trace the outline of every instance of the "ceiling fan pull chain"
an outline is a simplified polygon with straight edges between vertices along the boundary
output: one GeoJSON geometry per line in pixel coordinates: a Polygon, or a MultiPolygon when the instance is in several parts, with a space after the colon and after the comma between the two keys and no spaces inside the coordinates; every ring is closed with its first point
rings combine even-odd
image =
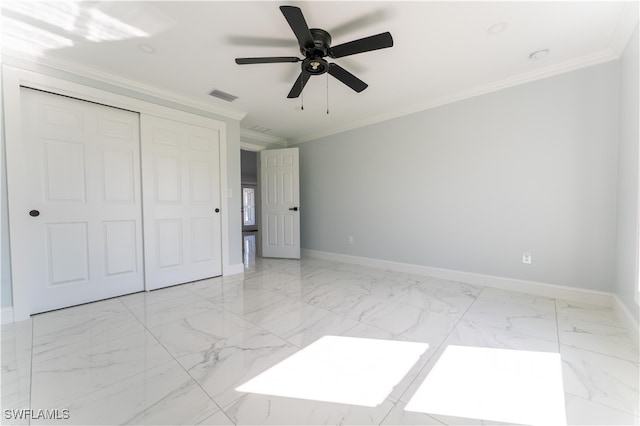
{"type": "Polygon", "coordinates": [[[326,110],[326,114],[329,115],[329,77],[328,79],[329,74],[327,72],[326,77],[326,87],[327,91],[326,96],[326,104],[327,108],[326,110]]]}
{"type": "Polygon", "coordinates": [[[301,87],[300,97],[301,101],[301,111],[305,110],[304,109],[304,99],[303,90],[304,84],[302,78],[300,83],[301,87]]]}

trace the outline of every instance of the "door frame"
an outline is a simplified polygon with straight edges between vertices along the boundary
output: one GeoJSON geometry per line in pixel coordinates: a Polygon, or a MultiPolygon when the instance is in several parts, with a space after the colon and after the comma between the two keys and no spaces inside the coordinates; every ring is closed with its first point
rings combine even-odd
{"type": "Polygon", "coordinates": [[[257,214],[258,212],[257,206],[258,196],[258,184],[249,184],[241,183],[241,188],[242,198],[241,202],[242,224],[242,232],[255,232],[259,231],[257,214]],[[254,225],[244,225],[244,211],[245,207],[244,202],[244,188],[249,188],[254,189],[254,225]]]}
{"type": "MultiPolygon", "coordinates": [[[[242,133],[241,135],[240,149],[242,150],[254,152],[257,154],[256,163],[257,170],[256,191],[256,225],[258,230],[256,234],[256,257],[262,257],[262,224],[261,201],[262,194],[261,193],[261,185],[260,152],[269,148],[267,146],[259,145],[242,140],[242,133]]],[[[277,143],[270,139],[267,143],[277,143]]],[[[261,137],[265,138],[265,135],[260,134],[261,137]]],[[[244,250],[244,237],[243,239],[243,252],[244,250]]]]}
{"type": "MultiPolygon", "coordinates": [[[[6,162],[7,172],[7,192],[22,190],[26,159],[21,151],[22,129],[22,105],[20,88],[25,87],[127,110],[143,114],[149,114],[169,119],[216,129],[220,132],[220,176],[222,256],[222,274],[227,275],[239,272],[237,266],[229,264],[229,223],[227,179],[227,131],[225,122],[202,116],[181,111],[156,104],[34,72],[3,65],[2,70],[2,84],[4,103],[5,145],[7,158],[12,160],[6,162]]],[[[10,231],[15,227],[23,227],[27,226],[26,206],[10,202],[8,207],[9,219],[13,313],[14,321],[28,319],[30,314],[29,286],[25,284],[29,265],[27,261],[28,245],[10,231]]]]}
{"type": "MultiPolygon", "coordinates": [[[[290,259],[300,259],[301,253],[301,220],[300,215],[299,156],[299,147],[289,147],[287,148],[281,148],[264,150],[260,152],[260,158],[258,162],[258,170],[260,174],[261,196],[261,221],[260,232],[262,243],[262,249],[261,256],[268,257],[290,259]],[[267,178],[267,169],[263,168],[266,157],[269,153],[284,151],[295,152],[294,168],[296,173],[295,185],[292,202],[294,205],[287,210],[295,210],[294,215],[294,237],[297,241],[293,248],[293,254],[289,256],[279,243],[276,249],[272,248],[270,253],[267,246],[269,233],[268,213],[270,209],[267,209],[269,193],[267,189],[269,182],[267,178]],[[280,250],[280,253],[274,253],[274,250],[280,250]]],[[[278,223],[280,223],[280,217],[284,221],[285,214],[281,210],[278,214],[278,223]]],[[[275,210],[279,210],[283,203],[277,202],[278,208],[275,210]]],[[[278,168],[287,166],[275,166],[278,168]]],[[[284,231],[284,222],[282,226],[284,231]]]]}

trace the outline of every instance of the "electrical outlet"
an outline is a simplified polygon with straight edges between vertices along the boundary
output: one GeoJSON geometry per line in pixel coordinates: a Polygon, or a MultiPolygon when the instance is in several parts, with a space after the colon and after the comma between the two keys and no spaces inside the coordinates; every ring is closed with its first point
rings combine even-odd
{"type": "Polygon", "coordinates": [[[353,245],[354,243],[354,237],[350,235],[349,237],[348,235],[347,242],[349,245],[353,245]]]}
{"type": "Polygon", "coordinates": [[[529,252],[523,252],[522,255],[522,263],[525,264],[531,264],[532,262],[532,254],[529,252]]]}

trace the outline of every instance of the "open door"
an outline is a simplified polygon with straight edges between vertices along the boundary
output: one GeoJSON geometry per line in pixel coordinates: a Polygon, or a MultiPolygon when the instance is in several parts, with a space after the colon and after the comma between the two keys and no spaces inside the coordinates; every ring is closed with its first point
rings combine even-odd
{"type": "Polygon", "coordinates": [[[300,220],[299,197],[299,157],[298,148],[285,148],[287,149],[267,150],[261,151],[260,155],[262,195],[262,256],[267,257],[300,259],[300,220]]]}

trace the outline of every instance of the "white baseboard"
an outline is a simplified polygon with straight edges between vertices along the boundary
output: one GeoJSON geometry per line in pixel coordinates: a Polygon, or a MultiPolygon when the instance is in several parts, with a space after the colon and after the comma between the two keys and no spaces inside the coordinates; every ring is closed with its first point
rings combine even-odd
{"type": "Polygon", "coordinates": [[[5,324],[14,322],[13,307],[5,307],[1,309],[1,315],[0,322],[1,324],[5,324]]]}
{"type": "Polygon", "coordinates": [[[626,327],[629,332],[630,336],[637,346],[640,346],[640,330],[638,321],[628,308],[622,301],[617,294],[613,294],[613,308],[621,322],[626,327]]]}
{"type": "Polygon", "coordinates": [[[224,276],[244,273],[244,263],[239,263],[241,264],[225,265],[223,268],[223,274],[224,276]]]}
{"type": "Polygon", "coordinates": [[[321,251],[304,249],[301,252],[304,256],[383,269],[467,283],[477,285],[514,291],[545,297],[570,300],[595,305],[613,307],[612,293],[585,289],[494,276],[409,264],[321,251]]]}
{"type": "MultiPolygon", "coordinates": [[[[244,266],[241,262],[240,264],[228,265],[223,266],[223,276],[240,274],[244,273],[244,266]]],[[[5,324],[14,322],[14,314],[13,307],[6,307],[1,309],[1,313],[0,324],[5,324]]]]}

